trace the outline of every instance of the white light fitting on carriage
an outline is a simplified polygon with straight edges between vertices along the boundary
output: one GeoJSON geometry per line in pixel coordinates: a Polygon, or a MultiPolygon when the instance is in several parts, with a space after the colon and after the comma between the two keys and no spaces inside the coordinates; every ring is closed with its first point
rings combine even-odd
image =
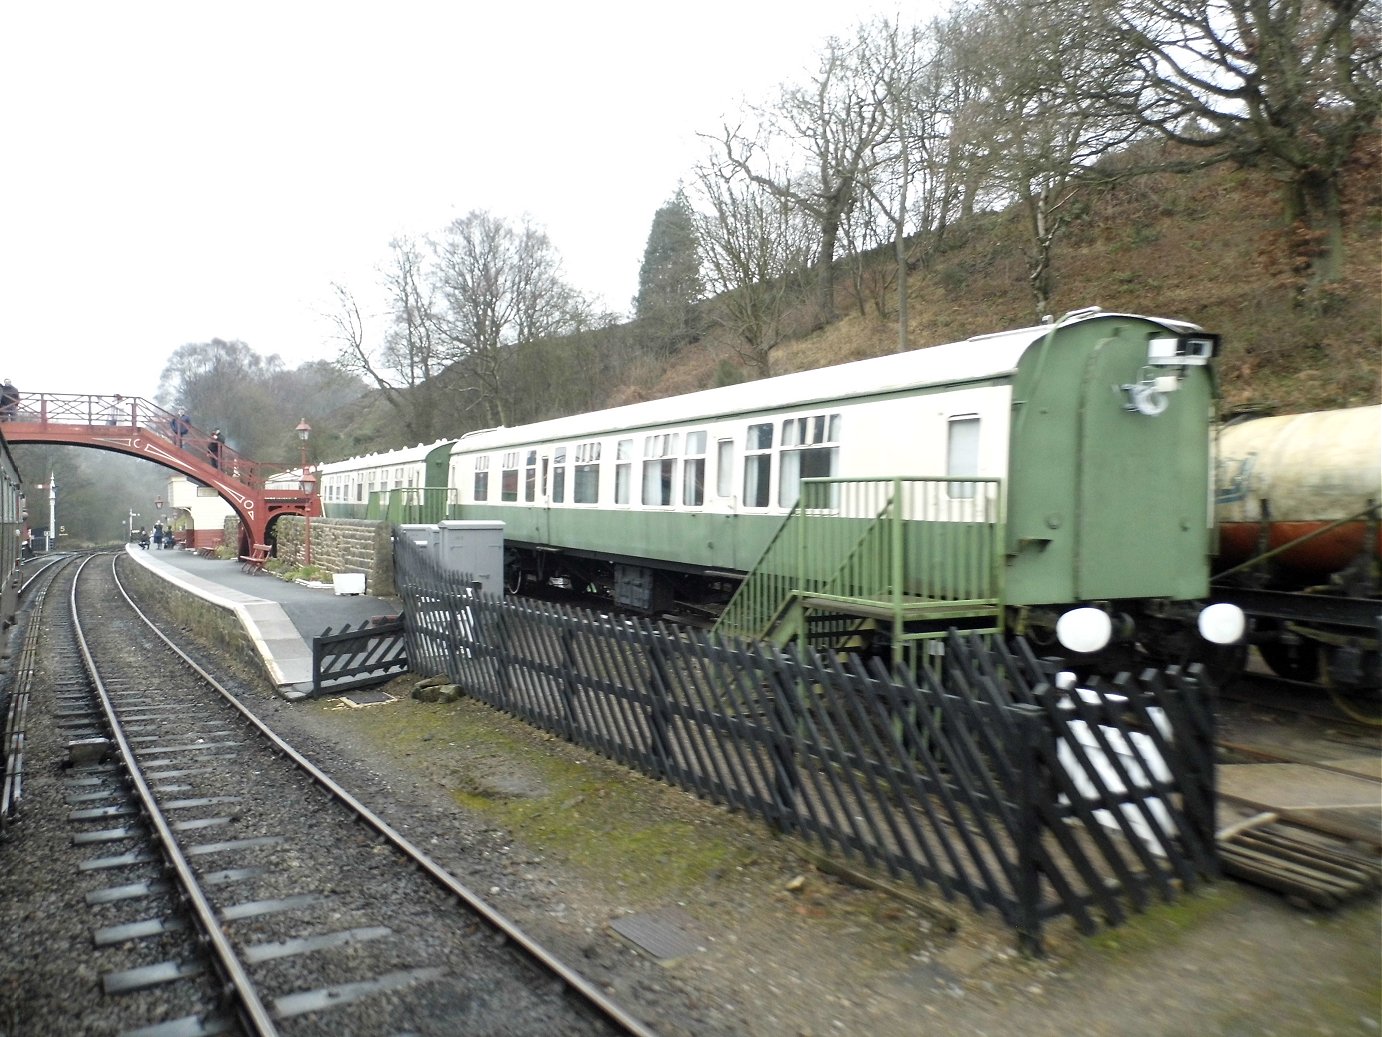
{"type": "Polygon", "coordinates": [[[1204,366],[1218,353],[1219,336],[1208,334],[1192,335],[1166,336],[1149,339],[1146,363],[1138,382],[1120,386],[1125,396],[1124,409],[1147,416],[1156,416],[1164,413],[1169,405],[1168,394],[1179,389],[1185,367],[1204,366]],[[1175,373],[1154,375],[1147,368],[1176,368],[1175,373]]]}
{"type": "Polygon", "coordinates": [[[1219,339],[1217,335],[1200,334],[1163,337],[1149,339],[1147,363],[1154,366],[1173,366],[1177,367],[1204,366],[1217,354],[1219,339]]]}
{"type": "Polygon", "coordinates": [[[1108,644],[1112,633],[1112,621],[1110,616],[1101,609],[1090,607],[1080,607],[1062,614],[1057,621],[1056,628],[1057,638],[1064,647],[1073,652],[1088,653],[1099,651],[1108,644]]]}
{"type": "Polygon", "coordinates": [[[1246,631],[1245,614],[1241,608],[1230,603],[1220,602],[1208,606],[1201,611],[1197,619],[1197,625],[1202,638],[1212,643],[1226,645],[1240,643],[1246,631]]]}

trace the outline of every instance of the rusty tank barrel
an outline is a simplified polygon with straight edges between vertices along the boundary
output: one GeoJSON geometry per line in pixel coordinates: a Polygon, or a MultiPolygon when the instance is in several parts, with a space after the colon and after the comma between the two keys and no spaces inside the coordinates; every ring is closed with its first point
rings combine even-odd
{"type": "Polygon", "coordinates": [[[1314,533],[1313,537],[1271,559],[1275,572],[1288,572],[1301,582],[1321,582],[1356,559],[1365,548],[1369,525],[1364,519],[1345,522],[1325,533],[1318,532],[1333,523],[1357,516],[1382,501],[1382,406],[1370,406],[1254,419],[1222,427],[1218,436],[1216,515],[1220,530],[1220,549],[1216,568],[1220,571],[1314,533]]]}

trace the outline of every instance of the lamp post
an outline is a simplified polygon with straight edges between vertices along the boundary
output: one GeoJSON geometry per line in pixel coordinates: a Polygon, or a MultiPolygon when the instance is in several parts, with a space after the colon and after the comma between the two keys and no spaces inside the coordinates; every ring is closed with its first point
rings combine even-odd
{"type": "Polygon", "coordinates": [[[52,550],[53,541],[57,534],[56,522],[56,486],[54,473],[50,470],[50,477],[47,484],[41,483],[35,485],[35,489],[42,490],[47,489],[48,493],[49,515],[49,523],[45,535],[44,548],[45,552],[52,550]]]}
{"type": "Polygon", "coordinates": [[[304,563],[308,566],[312,565],[311,511],[312,507],[311,495],[315,480],[309,477],[307,466],[307,444],[312,428],[303,417],[295,429],[300,441],[301,466],[300,471],[301,487],[307,498],[304,515],[305,519],[305,534],[304,563]]]}

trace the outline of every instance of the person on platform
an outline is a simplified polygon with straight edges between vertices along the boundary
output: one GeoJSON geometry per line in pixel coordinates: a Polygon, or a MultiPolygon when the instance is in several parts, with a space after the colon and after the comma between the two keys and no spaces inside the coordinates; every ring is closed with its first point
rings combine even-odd
{"type": "Polygon", "coordinates": [[[145,527],[141,526],[138,531],[138,542],[141,549],[146,550],[149,548],[149,537],[147,529],[145,527]]]}
{"type": "Polygon", "coordinates": [[[7,377],[0,389],[0,421],[11,421],[15,420],[20,397],[17,389],[7,377]]]}

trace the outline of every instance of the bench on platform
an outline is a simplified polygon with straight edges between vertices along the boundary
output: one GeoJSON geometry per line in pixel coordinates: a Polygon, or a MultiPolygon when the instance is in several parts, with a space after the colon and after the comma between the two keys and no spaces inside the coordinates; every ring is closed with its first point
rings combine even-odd
{"type": "Polygon", "coordinates": [[[200,546],[195,549],[197,554],[201,557],[210,559],[215,557],[217,549],[215,546],[200,546]]]}
{"type": "Polygon", "coordinates": [[[266,544],[254,544],[250,555],[240,556],[242,572],[253,574],[260,573],[270,556],[271,546],[266,544]]]}

